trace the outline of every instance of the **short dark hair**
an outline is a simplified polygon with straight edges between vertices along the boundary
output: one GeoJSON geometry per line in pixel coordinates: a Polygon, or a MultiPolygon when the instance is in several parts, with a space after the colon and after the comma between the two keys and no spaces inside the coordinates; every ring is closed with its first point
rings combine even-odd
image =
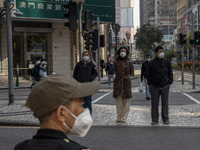
{"type": "Polygon", "coordinates": [[[155,48],[155,52],[158,52],[159,49],[163,49],[164,48],[160,45],[159,45],[155,48]]]}
{"type": "Polygon", "coordinates": [[[150,57],[148,56],[153,57],[149,54],[147,54],[146,57],[150,57]]]}
{"type": "Polygon", "coordinates": [[[89,51],[85,51],[82,53],[82,57],[85,53],[88,53],[90,56],[90,52],[89,51]]]}

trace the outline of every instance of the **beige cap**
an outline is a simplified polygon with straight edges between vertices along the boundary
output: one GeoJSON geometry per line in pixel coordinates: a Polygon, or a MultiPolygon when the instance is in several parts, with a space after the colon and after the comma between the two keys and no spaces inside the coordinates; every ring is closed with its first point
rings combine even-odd
{"type": "Polygon", "coordinates": [[[70,76],[68,75],[51,75],[36,84],[33,88],[27,99],[26,106],[31,109],[34,113],[35,116],[39,118],[48,114],[57,109],[59,106],[64,104],[69,101],[73,98],[79,98],[91,95],[95,93],[99,90],[100,86],[100,83],[96,81],[92,82],[90,82],[80,83],[70,76]]]}

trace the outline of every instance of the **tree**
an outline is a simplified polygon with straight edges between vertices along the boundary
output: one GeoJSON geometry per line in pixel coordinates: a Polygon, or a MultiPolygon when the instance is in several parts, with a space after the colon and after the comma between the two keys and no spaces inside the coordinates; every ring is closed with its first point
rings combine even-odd
{"type": "Polygon", "coordinates": [[[143,51],[145,55],[149,53],[153,46],[155,46],[155,43],[160,43],[162,41],[163,35],[161,31],[155,27],[149,24],[144,24],[144,25],[137,29],[136,31],[137,33],[135,34],[136,44],[136,48],[141,50],[143,51]]]}

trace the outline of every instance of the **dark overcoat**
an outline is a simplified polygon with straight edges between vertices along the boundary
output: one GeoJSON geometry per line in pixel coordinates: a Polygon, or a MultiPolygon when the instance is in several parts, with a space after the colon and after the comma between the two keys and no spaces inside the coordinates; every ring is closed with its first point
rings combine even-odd
{"type": "Polygon", "coordinates": [[[119,96],[120,96],[124,99],[127,99],[132,98],[131,83],[130,75],[131,75],[133,70],[133,66],[132,62],[131,62],[127,59],[121,59],[119,58],[114,61],[114,67],[116,78],[115,76],[114,82],[113,97],[116,98],[119,96]]]}

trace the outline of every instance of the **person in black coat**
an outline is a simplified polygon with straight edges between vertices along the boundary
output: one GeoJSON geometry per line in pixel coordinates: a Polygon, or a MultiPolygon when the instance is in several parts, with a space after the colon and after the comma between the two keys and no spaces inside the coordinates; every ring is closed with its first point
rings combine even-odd
{"type": "MultiPolygon", "coordinates": [[[[97,73],[96,68],[92,61],[90,61],[90,55],[88,51],[84,51],[82,55],[82,60],[76,64],[74,71],[73,77],[78,81],[82,83],[83,82],[91,82],[97,77],[97,73]]],[[[92,113],[92,96],[86,96],[88,97],[84,97],[85,102],[84,106],[85,108],[89,108],[91,115],[92,113]]]]}
{"type": "Polygon", "coordinates": [[[146,95],[146,100],[150,100],[150,96],[149,87],[147,82],[147,78],[149,71],[149,63],[151,60],[151,55],[146,55],[146,59],[147,58],[145,62],[142,64],[141,73],[141,82],[142,82],[144,78],[145,87],[146,95]]]}
{"type": "Polygon", "coordinates": [[[159,105],[159,98],[161,95],[162,105],[162,119],[165,124],[169,124],[168,107],[168,101],[170,85],[173,83],[173,74],[171,64],[167,59],[164,59],[164,51],[162,46],[157,46],[155,50],[155,52],[156,58],[149,63],[148,83],[149,86],[150,84],[151,100],[151,109],[152,123],[150,124],[154,125],[158,123],[159,115],[158,107],[159,105]]]}

